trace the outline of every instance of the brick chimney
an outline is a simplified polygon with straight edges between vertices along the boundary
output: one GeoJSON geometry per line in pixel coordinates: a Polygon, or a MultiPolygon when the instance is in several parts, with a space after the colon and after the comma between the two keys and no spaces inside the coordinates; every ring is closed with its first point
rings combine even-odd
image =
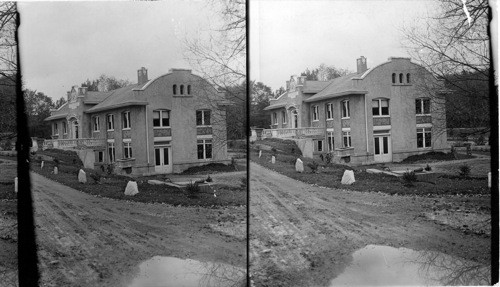
{"type": "Polygon", "coordinates": [[[138,77],[138,84],[141,85],[147,82],[148,80],[147,68],[143,67],[137,71],[138,77]]]}
{"type": "Polygon", "coordinates": [[[362,73],[366,71],[367,69],[367,61],[365,57],[363,56],[361,56],[361,57],[357,59],[357,73],[362,73]]]}
{"type": "Polygon", "coordinates": [[[82,95],[86,95],[87,91],[87,87],[79,87],[79,93],[80,97],[82,95]]]}

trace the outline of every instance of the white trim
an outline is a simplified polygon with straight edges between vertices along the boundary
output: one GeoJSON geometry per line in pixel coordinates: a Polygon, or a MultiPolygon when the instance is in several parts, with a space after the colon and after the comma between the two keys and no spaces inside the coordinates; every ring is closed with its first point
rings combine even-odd
{"type": "Polygon", "coordinates": [[[351,131],[351,130],[350,126],[349,128],[342,128],[342,132],[351,131]]]}
{"type": "Polygon", "coordinates": [[[171,141],[172,139],[172,137],[170,136],[166,136],[168,137],[154,137],[154,141],[171,141]]]}
{"type": "Polygon", "coordinates": [[[131,128],[122,128],[123,131],[131,130],[131,128]]]}
{"type": "Polygon", "coordinates": [[[201,140],[202,139],[213,139],[213,135],[197,135],[197,136],[196,138],[201,140]]]}
{"type": "Polygon", "coordinates": [[[109,143],[113,143],[116,141],[113,139],[107,139],[107,142],[109,143]]]}
{"type": "Polygon", "coordinates": [[[419,128],[432,128],[433,124],[432,126],[432,123],[425,123],[421,124],[416,124],[416,127],[419,128]]]}
{"type": "Polygon", "coordinates": [[[326,131],[329,132],[334,132],[334,128],[327,128],[326,131]]]}
{"type": "Polygon", "coordinates": [[[125,138],[124,137],[123,142],[131,142],[131,138],[125,138]]]}
{"type": "Polygon", "coordinates": [[[391,125],[385,125],[381,126],[373,126],[373,129],[374,131],[379,130],[389,130],[391,129],[391,125]]]}

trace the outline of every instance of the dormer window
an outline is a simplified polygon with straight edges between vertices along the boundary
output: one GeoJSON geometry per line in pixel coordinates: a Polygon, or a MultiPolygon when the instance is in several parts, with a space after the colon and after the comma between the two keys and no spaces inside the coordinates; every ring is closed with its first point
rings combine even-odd
{"type": "Polygon", "coordinates": [[[176,95],[177,91],[177,85],[174,84],[173,87],[173,95],[176,95]]]}

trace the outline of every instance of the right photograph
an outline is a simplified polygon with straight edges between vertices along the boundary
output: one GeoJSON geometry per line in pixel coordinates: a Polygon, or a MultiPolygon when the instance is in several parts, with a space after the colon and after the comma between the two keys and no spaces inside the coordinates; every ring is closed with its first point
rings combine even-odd
{"type": "Polygon", "coordinates": [[[495,95],[488,84],[493,80],[489,32],[498,35],[496,18],[489,24],[490,5],[487,0],[461,1],[255,1],[249,3],[250,82],[249,213],[249,270],[251,286],[291,286],[490,285],[499,280],[492,273],[492,177],[490,139],[490,98],[495,95]]]}

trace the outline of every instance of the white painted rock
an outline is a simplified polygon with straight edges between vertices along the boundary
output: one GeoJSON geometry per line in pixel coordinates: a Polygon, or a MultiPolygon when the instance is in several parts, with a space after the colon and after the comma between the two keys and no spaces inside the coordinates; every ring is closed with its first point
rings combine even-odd
{"type": "Polygon", "coordinates": [[[127,184],[125,191],[125,195],[132,195],[132,196],[138,193],[139,192],[138,189],[137,182],[133,181],[129,181],[127,184]]]}
{"type": "Polygon", "coordinates": [[[58,168],[56,165],[54,168],[54,174],[57,175],[58,173],[58,168]]]}
{"type": "Polygon", "coordinates": [[[18,191],[18,177],[15,177],[14,181],[15,189],[16,194],[18,191]]]}
{"type": "Polygon", "coordinates": [[[275,156],[272,156],[271,161],[272,164],[275,164],[276,161],[275,156]]]}
{"type": "Polygon", "coordinates": [[[300,173],[304,172],[304,167],[303,163],[300,159],[299,157],[296,161],[295,167],[296,171],[300,173]]]}
{"type": "Polygon", "coordinates": [[[491,172],[488,172],[488,187],[491,188],[491,182],[492,176],[491,172]]]}
{"type": "Polygon", "coordinates": [[[382,173],[382,171],[377,169],[366,169],[366,171],[367,173],[376,174],[382,173]]]}
{"type": "Polygon", "coordinates": [[[41,161],[41,169],[43,169],[44,165],[44,161],[41,161]]]}
{"type": "Polygon", "coordinates": [[[355,182],[354,173],[352,170],[346,170],[343,175],[341,183],[344,184],[349,185],[355,182]]]}
{"type": "Polygon", "coordinates": [[[81,183],[86,183],[87,181],[86,174],[81,168],[78,175],[78,181],[81,183]]]}
{"type": "Polygon", "coordinates": [[[259,158],[261,158],[262,154],[262,150],[259,150],[259,158]]]}

